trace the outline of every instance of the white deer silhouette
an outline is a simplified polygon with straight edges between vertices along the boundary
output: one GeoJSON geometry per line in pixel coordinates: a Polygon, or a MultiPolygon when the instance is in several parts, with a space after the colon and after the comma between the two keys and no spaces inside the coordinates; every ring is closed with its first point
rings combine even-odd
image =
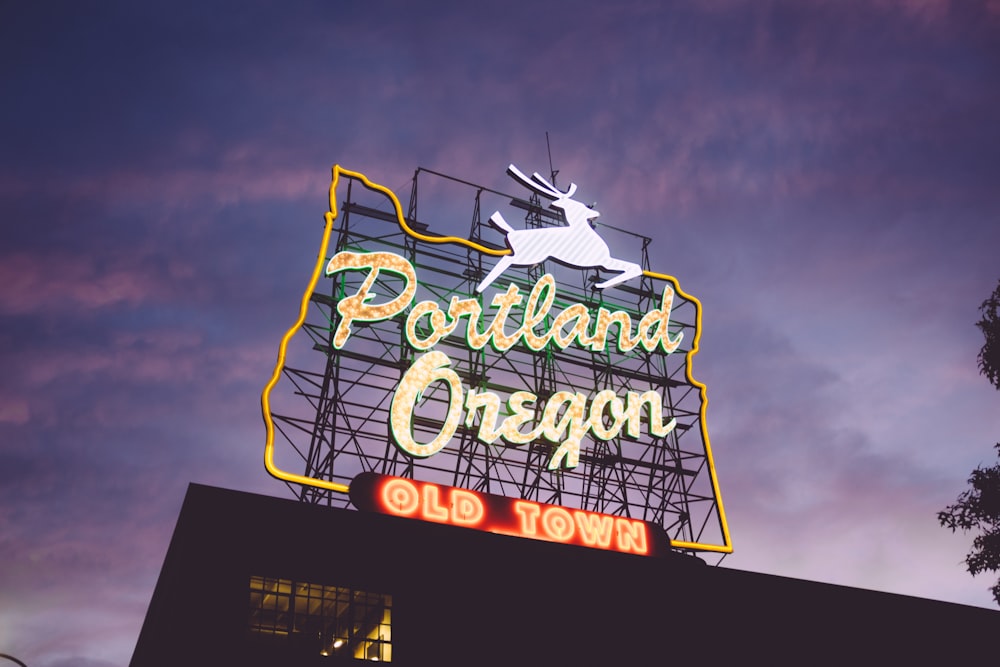
{"type": "Polygon", "coordinates": [[[540,195],[553,200],[549,207],[561,211],[568,226],[514,230],[497,210],[489,219],[492,225],[505,233],[512,254],[503,256],[475,290],[481,294],[508,266],[531,266],[549,259],[578,268],[600,267],[612,271],[622,271],[618,275],[595,286],[600,290],[623,282],[642,274],[642,268],[637,264],[613,258],[606,243],[590,225],[589,220],[596,219],[601,213],[570,197],[576,192],[576,185],[571,183],[567,192],[562,192],[542,178],[536,171],[530,179],[511,163],[506,172],[527,187],[540,195]]]}

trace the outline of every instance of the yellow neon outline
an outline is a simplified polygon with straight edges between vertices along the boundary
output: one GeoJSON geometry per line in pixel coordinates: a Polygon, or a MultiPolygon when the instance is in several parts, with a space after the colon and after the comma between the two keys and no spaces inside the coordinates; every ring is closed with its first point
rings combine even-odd
{"type": "MultiPolygon", "coordinates": [[[[270,406],[270,393],[279,380],[284,367],[288,344],[304,323],[312,294],[322,272],[333,224],[338,214],[336,191],[341,175],[358,180],[368,189],[384,194],[393,204],[397,222],[402,230],[413,238],[430,243],[452,243],[464,246],[492,256],[502,256],[510,253],[510,249],[491,249],[464,238],[449,236],[427,236],[410,228],[403,215],[401,203],[393,192],[386,187],[372,182],[363,174],[334,165],[329,193],[330,210],[325,214],[325,226],[316,264],[301,302],[298,319],[282,338],[274,371],[262,394],[261,400],[263,417],[266,428],[266,437],[264,461],[267,472],[279,480],[345,493],[349,491],[348,485],[282,471],[274,465],[274,424],[270,406]]],[[[691,349],[686,354],[686,377],[689,383],[699,388],[701,401],[699,413],[701,430],[705,446],[710,478],[717,503],[724,544],[717,545],[671,540],[671,547],[730,554],[733,550],[706,423],[706,414],[708,402],[706,386],[693,378],[691,369],[694,355],[698,352],[702,325],[702,305],[697,298],[684,292],[675,277],[651,271],[643,271],[644,276],[672,283],[676,294],[695,304],[696,313],[695,334],[691,349]]]]}

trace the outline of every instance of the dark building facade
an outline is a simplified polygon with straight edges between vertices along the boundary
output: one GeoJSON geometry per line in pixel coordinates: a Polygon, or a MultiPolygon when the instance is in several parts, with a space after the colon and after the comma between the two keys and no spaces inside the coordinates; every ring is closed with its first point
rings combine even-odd
{"type": "Polygon", "coordinates": [[[708,566],[697,558],[675,553],[649,557],[501,535],[399,517],[333,508],[197,485],[190,486],[131,662],[134,667],[169,665],[335,665],[377,660],[402,665],[583,665],[760,663],[765,664],[952,664],[993,655],[1000,632],[1000,613],[980,608],[708,566]]]}

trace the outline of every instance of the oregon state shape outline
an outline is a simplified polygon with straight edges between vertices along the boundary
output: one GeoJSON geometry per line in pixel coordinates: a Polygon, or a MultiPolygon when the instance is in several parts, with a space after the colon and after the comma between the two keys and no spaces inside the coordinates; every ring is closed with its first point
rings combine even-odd
{"type": "MultiPolygon", "coordinates": [[[[329,210],[325,214],[324,230],[315,265],[301,301],[297,320],[286,332],[280,342],[275,368],[261,395],[262,414],[266,430],[264,461],[267,472],[281,481],[324,489],[345,494],[349,493],[349,485],[310,477],[282,470],[274,463],[274,442],[275,428],[270,406],[270,396],[282,373],[289,343],[305,322],[311,298],[327,261],[327,251],[334,223],[338,216],[337,191],[341,176],[359,181],[368,189],[385,195],[393,205],[397,224],[408,235],[420,241],[436,244],[450,243],[465,246],[487,255],[502,256],[511,253],[509,248],[497,249],[489,248],[468,239],[452,236],[429,236],[412,229],[406,222],[399,199],[389,188],[373,182],[364,174],[343,168],[339,164],[333,166],[329,197],[329,210]]],[[[700,391],[699,419],[711,484],[717,507],[719,522],[724,544],[720,545],[671,540],[671,545],[676,548],[729,554],[733,551],[721,493],[719,488],[707,426],[706,414],[708,402],[706,386],[692,376],[692,362],[699,349],[702,326],[702,304],[697,298],[684,292],[675,277],[665,274],[644,270],[642,275],[671,283],[678,295],[694,304],[696,314],[695,331],[690,349],[686,352],[685,369],[686,379],[700,391]]]]}

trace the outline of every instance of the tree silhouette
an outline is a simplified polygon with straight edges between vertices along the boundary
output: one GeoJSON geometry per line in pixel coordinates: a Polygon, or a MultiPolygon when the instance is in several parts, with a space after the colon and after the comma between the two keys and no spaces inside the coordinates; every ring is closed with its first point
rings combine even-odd
{"type": "Polygon", "coordinates": [[[978,360],[980,372],[1000,391],[1000,280],[998,285],[990,297],[983,302],[980,307],[982,319],[975,325],[981,329],[985,337],[985,342],[978,356],[978,360]]]}
{"type": "MultiPolygon", "coordinates": [[[[1000,464],[987,468],[977,467],[972,473],[968,481],[971,488],[961,493],[956,502],[937,514],[940,524],[954,531],[960,528],[964,533],[974,529],[982,532],[974,538],[972,549],[966,557],[967,570],[974,576],[982,572],[997,572],[1000,568],[1000,464]]],[[[1000,606],[1000,579],[991,589],[995,601],[1000,606]]],[[[1000,456],[1000,442],[995,446],[1000,456]]]]}
{"type": "MultiPolygon", "coordinates": [[[[968,480],[970,488],[959,495],[956,503],[937,513],[941,525],[954,531],[960,528],[963,532],[979,531],[973,542],[973,546],[966,558],[967,569],[973,575],[1000,570],[1000,464],[986,468],[980,466],[975,469],[968,480]]],[[[975,325],[981,329],[985,337],[985,342],[978,356],[979,371],[1000,391],[1000,280],[991,296],[980,305],[982,319],[975,325]]],[[[991,589],[995,602],[1000,606],[1000,579],[991,589]]],[[[1000,458],[1000,442],[995,446],[1000,458]]]]}

